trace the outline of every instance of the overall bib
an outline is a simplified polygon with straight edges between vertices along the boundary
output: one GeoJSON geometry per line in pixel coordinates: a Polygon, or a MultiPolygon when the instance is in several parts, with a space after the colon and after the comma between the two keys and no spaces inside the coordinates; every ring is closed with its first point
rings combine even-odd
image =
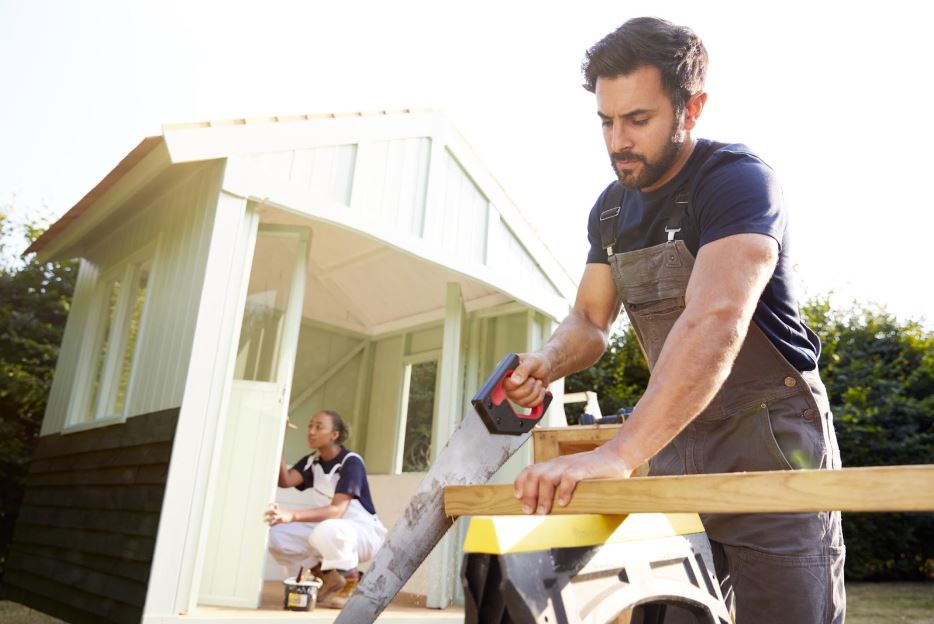
{"type": "MultiPolygon", "coordinates": [[[[322,570],[338,569],[347,570],[357,567],[360,562],[370,560],[381,546],[387,532],[377,515],[369,513],[354,497],[342,517],[316,523],[296,522],[278,525],[270,528],[269,541],[269,552],[277,562],[290,568],[296,568],[300,565],[310,568],[320,563],[322,570]]],[[[308,462],[312,463],[313,487],[305,491],[310,503],[309,508],[325,507],[331,503],[340,477],[339,472],[343,462],[337,464],[326,474],[319,462],[310,457],[308,462]]],[[[349,453],[343,461],[351,457],[362,459],[357,453],[349,453]]]]}
{"type": "MultiPolygon", "coordinates": [[[[826,391],[817,371],[799,372],[789,363],[753,321],[728,378],[709,405],[649,462],[651,476],[815,468],[832,469],[841,467],[826,391]]],[[[701,514],[713,550],[719,579],[738,624],[796,623],[843,623],[845,608],[843,577],[844,551],[839,512],[785,514],[701,514]]],[[[613,254],[619,208],[603,211],[601,227],[617,292],[637,336],[651,372],[669,333],[685,307],[685,293],[695,260],[683,240],[674,240],[682,219],[689,218],[686,193],[678,193],[674,218],[667,221],[668,242],[631,252],[613,254]]]]}

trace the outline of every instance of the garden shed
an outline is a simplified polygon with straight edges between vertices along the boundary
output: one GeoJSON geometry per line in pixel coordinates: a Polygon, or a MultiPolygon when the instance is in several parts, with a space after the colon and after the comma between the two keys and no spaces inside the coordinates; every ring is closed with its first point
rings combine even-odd
{"type": "MultiPolygon", "coordinates": [[[[366,114],[312,115],[174,125],[144,140],[29,249],[45,260],[79,259],[79,272],[49,401],[5,578],[7,597],[74,622],[145,622],[226,621],[211,608],[257,609],[264,581],[274,577],[264,559],[267,531],[261,514],[271,500],[289,496],[274,486],[280,456],[291,462],[306,453],[303,427],[314,411],[333,408],[342,414],[354,430],[348,446],[363,456],[377,492],[377,510],[389,526],[425,468],[469,408],[469,398],[504,353],[537,348],[568,311],[576,285],[469,147],[441,113],[403,111],[366,114]]],[[[432,607],[445,607],[456,597],[458,556],[452,542],[432,555],[410,589],[432,607]]],[[[564,424],[562,386],[555,384],[556,399],[543,423],[564,424]]],[[[521,452],[500,473],[507,480],[529,459],[521,452]]]]}

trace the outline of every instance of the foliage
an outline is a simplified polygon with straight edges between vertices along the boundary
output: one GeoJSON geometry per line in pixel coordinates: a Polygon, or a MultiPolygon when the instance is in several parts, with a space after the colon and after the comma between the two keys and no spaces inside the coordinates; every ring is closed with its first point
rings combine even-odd
{"type": "MultiPolygon", "coordinates": [[[[866,305],[844,310],[833,309],[826,297],[809,301],[801,311],[808,325],[820,336],[822,347],[820,370],[828,390],[843,462],[847,466],[934,464],[934,335],[915,320],[902,321],[878,306],[866,305]]],[[[934,578],[934,514],[850,513],[844,515],[844,528],[847,545],[847,577],[854,580],[901,580],[934,578]]],[[[566,378],[566,392],[596,390],[604,414],[614,413],[620,407],[634,405],[647,385],[648,372],[631,326],[613,336],[607,355],[593,367],[566,378]]]]}
{"type": "Polygon", "coordinates": [[[41,233],[41,225],[36,223],[16,224],[0,213],[0,360],[0,570],[1,574],[17,510],[22,497],[26,468],[36,442],[53,376],[60,343],[69,308],[76,270],[72,263],[39,263],[32,257],[21,259],[16,253],[41,233]]]}
{"type": "Polygon", "coordinates": [[[433,360],[412,365],[410,378],[403,460],[403,472],[426,472],[430,464],[432,427],[438,362],[433,360]]]}
{"type": "MultiPolygon", "coordinates": [[[[802,311],[806,319],[822,339],[821,369],[831,402],[843,463],[848,466],[934,464],[934,335],[916,321],[900,321],[884,310],[873,306],[857,307],[846,311],[833,310],[826,299],[809,302],[802,311]]],[[[849,513],[844,515],[848,578],[866,580],[901,580],[934,578],[934,514],[863,514],[849,513]]]]}
{"type": "MultiPolygon", "coordinates": [[[[593,367],[567,377],[565,383],[565,392],[570,393],[591,390],[597,392],[601,410],[604,415],[615,414],[620,408],[634,406],[643,393],[648,383],[649,371],[634,331],[630,324],[623,331],[616,333],[612,336],[605,356],[593,367]]],[[[567,414],[572,424],[576,424],[579,414],[567,414]]]]}

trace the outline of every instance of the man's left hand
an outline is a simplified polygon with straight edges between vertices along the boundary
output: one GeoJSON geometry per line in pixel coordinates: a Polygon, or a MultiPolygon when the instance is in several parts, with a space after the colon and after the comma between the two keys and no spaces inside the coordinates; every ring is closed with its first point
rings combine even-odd
{"type": "Polygon", "coordinates": [[[612,444],[606,444],[592,451],[563,456],[526,467],[514,481],[515,496],[522,501],[524,513],[549,514],[556,499],[559,506],[566,506],[570,500],[578,482],[587,479],[612,478],[629,478],[633,471],[615,451],[612,444]]]}

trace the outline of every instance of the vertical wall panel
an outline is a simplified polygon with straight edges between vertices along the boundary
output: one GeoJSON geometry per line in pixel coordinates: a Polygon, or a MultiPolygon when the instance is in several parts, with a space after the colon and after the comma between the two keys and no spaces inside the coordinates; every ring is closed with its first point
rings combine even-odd
{"type": "Polygon", "coordinates": [[[360,433],[363,428],[358,426],[362,415],[353,414],[363,353],[362,349],[316,391],[302,400],[301,394],[350,353],[359,346],[364,337],[349,335],[306,323],[302,325],[298,346],[291,394],[290,417],[298,429],[287,431],[284,448],[284,460],[291,462],[308,453],[306,434],[307,422],[313,414],[322,409],[337,410],[351,427],[352,432],[348,447],[362,454],[366,440],[360,433]]]}
{"type": "Polygon", "coordinates": [[[490,267],[509,266],[511,271],[524,283],[532,284],[536,289],[545,291],[557,296],[561,295],[513,232],[502,219],[493,206],[490,211],[489,244],[489,252],[485,262],[490,267]]]}
{"type": "Polygon", "coordinates": [[[391,472],[393,460],[392,454],[394,441],[398,435],[399,418],[403,377],[403,368],[402,363],[404,340],[402,336],[395,336],[380,341],[375,344],[373,381],[371,387],[371,400],[367,426],[366,457],[369,472],[376,474],[386,474],[391,472]]]}
{"type": "MultiPolygon", "coordinates": [[[[89,266],[101,272],[125,262],[127,257],[151,245],[155,253],[158,240],[159,250],[148,291],[149,307],[137,347],[140,351],[129,392],[128,415],[135,415],[176,407],[181,404],[197,311],[203,282],[204,266],[224,165],[222,160],[190,167],[191,174],[145,205],[128,205],[123,209],[135,215],[104,235],[86,253],[89,266]]],[[[85,297],[90,297],[90,280],[97,279],[89,267],[79,279],[78,296],[63,341],[65,349],[63,364],[69,370],[56,380],[55,397],[50,403],[44,434],[60,431],[72,395],[76,352],[87,321],[85,297]]]]}
{"type": "Polygon", "coordinates": [[[349,205],[355,160],[358,146],[351,144],[297,150],[293,152],[288,181],[304,189],[313,190],[326,196],[339,203],[349,205]]]}
{"type": "Polygon", "coordinates": [[[366,143],[359,145],[354,175],[351,205],[354,213],[397,231],[416,236],[420,235],[424,218],[430,140],[426,137],[400,140],[366,143]]]}
{"type": "Polygon", "coordinates": [[[432,219],[432,223],[440,223],[440,230],[431,234],[432,238],[425,236],[428,241],[437,241],[455,252],[457,258],[482,263],[486,260],[488,201],[452,155],[445,150],[443,168],[445,179],[442,205],[429,207],[433,211],[441,211],[432,219]]]}

